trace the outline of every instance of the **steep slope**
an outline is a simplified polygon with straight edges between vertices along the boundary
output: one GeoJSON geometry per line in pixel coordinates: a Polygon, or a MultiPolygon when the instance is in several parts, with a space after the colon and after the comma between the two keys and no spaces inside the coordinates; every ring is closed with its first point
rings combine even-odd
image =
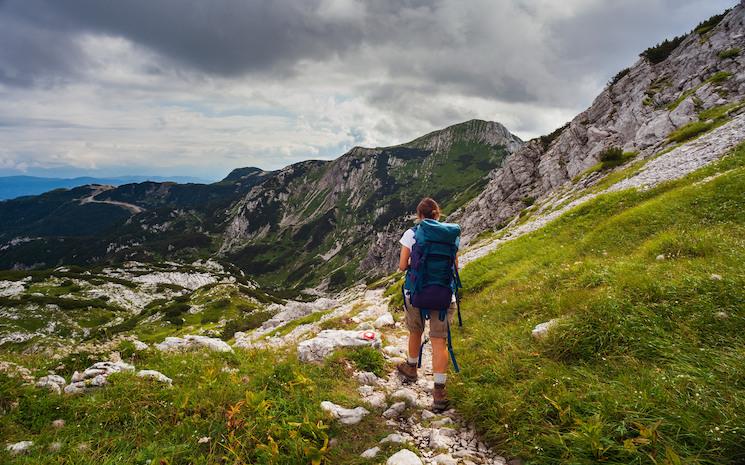
{"type": "Polygon", "coordinates": [[[313,285],[322,275],[331,275],[325,283],[333,287],[348,283],[351,278],[389,272],[394,260],[396,235],[404,228],[419,199],[426,195],[448,200],[444,205],[445,211],[453,211],[479,193],[486,182],[484,174],[500,164],[504,157],[522,145],[521,141],[498,123],[474,120],[434,132],[402,145],[377,149],[355,148],[333,162],[308,162],[292,165],[251,191],[234,209],[234,216],[225,234],[222,251],[227,258],[254,276],[266,275],[263,281],[290,284],[313,285]]]}
{"type": "Polygon", "coordinates": [[[745,49],[745,6],[739,4],[722,18],[716,17],[689,34],[671,52],[664,46],[653,47],[630,69],[622,71],[595,100],[590,108],[581,113],[565,126],[551,134],[531,141],[505,160],[504,165],[490,174],[490,181],[482,193],[452,217],[464,226],[466,241],[483,231],[502,227],[529,204],[570,183],[573,179],[598,163],[602,153],[613,146],[631,154],[638,152],[638,158],[650,157],[667,147],[712,127],[721,121],[710,121],[723,113],[741,111],[745,92],[745,75],[741,51],[745,49]]]}
{"type": "Polygon", "coordinates": [[[740,432],[745,426],[741,412],[745,402],[743,350],[745,329],[745,277],[742,266],[745,250],[745,144],[729,156],[690,175],[647,190],[628,189],[598,196],[535,232],[501,244],[494,252],[467,265],[460,276],[465,284],[463,303],[464,329],[453,336],[462,371],[454,390],[457,406],[503,452],[525,458],[527,463],[743,463],[745,443],[740,432]],[[551,321],[552,326],[542,338],[530,337],[535,325],[551,321]]]}

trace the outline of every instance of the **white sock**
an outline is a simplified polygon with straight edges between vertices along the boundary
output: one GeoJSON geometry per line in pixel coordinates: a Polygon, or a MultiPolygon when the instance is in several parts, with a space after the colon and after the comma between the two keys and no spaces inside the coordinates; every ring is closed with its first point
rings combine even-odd
{"type": "Polygon", "coordinates": [[[434,383],[437,384],[445,384],[447,379],[447,374],[445,373],[434,373],[434,383]]]}
{"type": "Polygon", "coordinates": [[[418,357],[414,357],[408,356],[407,359],[408,364],[413,365],[419,364],[418,363],[418,357]]]}

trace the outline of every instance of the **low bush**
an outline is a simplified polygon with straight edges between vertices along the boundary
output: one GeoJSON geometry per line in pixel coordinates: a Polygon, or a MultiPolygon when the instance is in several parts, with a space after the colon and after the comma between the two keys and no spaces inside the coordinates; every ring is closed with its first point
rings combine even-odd
{"type": "Polygon", "coordinates": [[[608,83],[607,85],[608,87],[612,87],[616,84],[624,77],[630,72],[630,68],[625,68],[617,73],[608,83]]]}
{"type": "Polygon", "coordinates": [[[687,36],[683,34],[682,36],[676,37],[671,40],[667,39],[656,45],[647,49],[639,55],[649,60],[648,61],[653,64],[657,64],[666,60],[670,55],[683,41],[687,36]]]}
{"type": "Polygon", "coordinates": [[[694,33],[702,36],[710,32],[713,28],[717,26],[730,10],[730,8],[721,14],[715,15],[704,21],[698,24],[694,29],[694,33]]]}
{"type": "Polygon", "coordinates": [[[718,57],[721,59],[728,59],[738,57],[741,53],[741,49],[738,47],[734,47],[736,48],[732,48],[725,50],[723,50],[718,53],[718,57]]]}

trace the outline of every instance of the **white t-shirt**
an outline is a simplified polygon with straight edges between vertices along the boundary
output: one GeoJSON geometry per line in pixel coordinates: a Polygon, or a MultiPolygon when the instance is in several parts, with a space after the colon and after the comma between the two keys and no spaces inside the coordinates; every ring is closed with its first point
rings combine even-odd
{"type": "MultiPolygon", "coordinates": [[[[408,228],[404,233],[399,242],[410,250],[412,250],[413,246],[416,242],[415,238],[415,234],[412,228],[408,228]]],[[[456,240],[456,247],[460,250],[460,236],[456,240]]]]}

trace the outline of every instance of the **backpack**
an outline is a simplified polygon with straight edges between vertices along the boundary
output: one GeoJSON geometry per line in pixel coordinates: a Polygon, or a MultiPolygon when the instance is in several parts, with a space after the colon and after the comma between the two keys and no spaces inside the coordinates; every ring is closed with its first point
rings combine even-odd
{"type": "MultiPolygon", "coordinates": [[[[409,291],[410,303],[415,307],[420,309],[420,315],[423,321],[431,318],[432,311],[438,312],[438,317],[441,321],[445,320],[454,295],[456,299],[459,326],[463,326],[460,311],[460,300],[458,290],[461,286],[457,268],[455,262],[461,231],[459,224],[443,223],[427,218],[413,228],[416,243],[412,248],[410,261],[402,291],[406,305],[405,290],[409,291]]],[[[447,343],[455,371],[460,372],[452,348],[450,327],[448,323],[447,343]]],[[[418,366],[421,366],[422,349],[426,341],[424,341],[420,350],[418,366]]]]}

